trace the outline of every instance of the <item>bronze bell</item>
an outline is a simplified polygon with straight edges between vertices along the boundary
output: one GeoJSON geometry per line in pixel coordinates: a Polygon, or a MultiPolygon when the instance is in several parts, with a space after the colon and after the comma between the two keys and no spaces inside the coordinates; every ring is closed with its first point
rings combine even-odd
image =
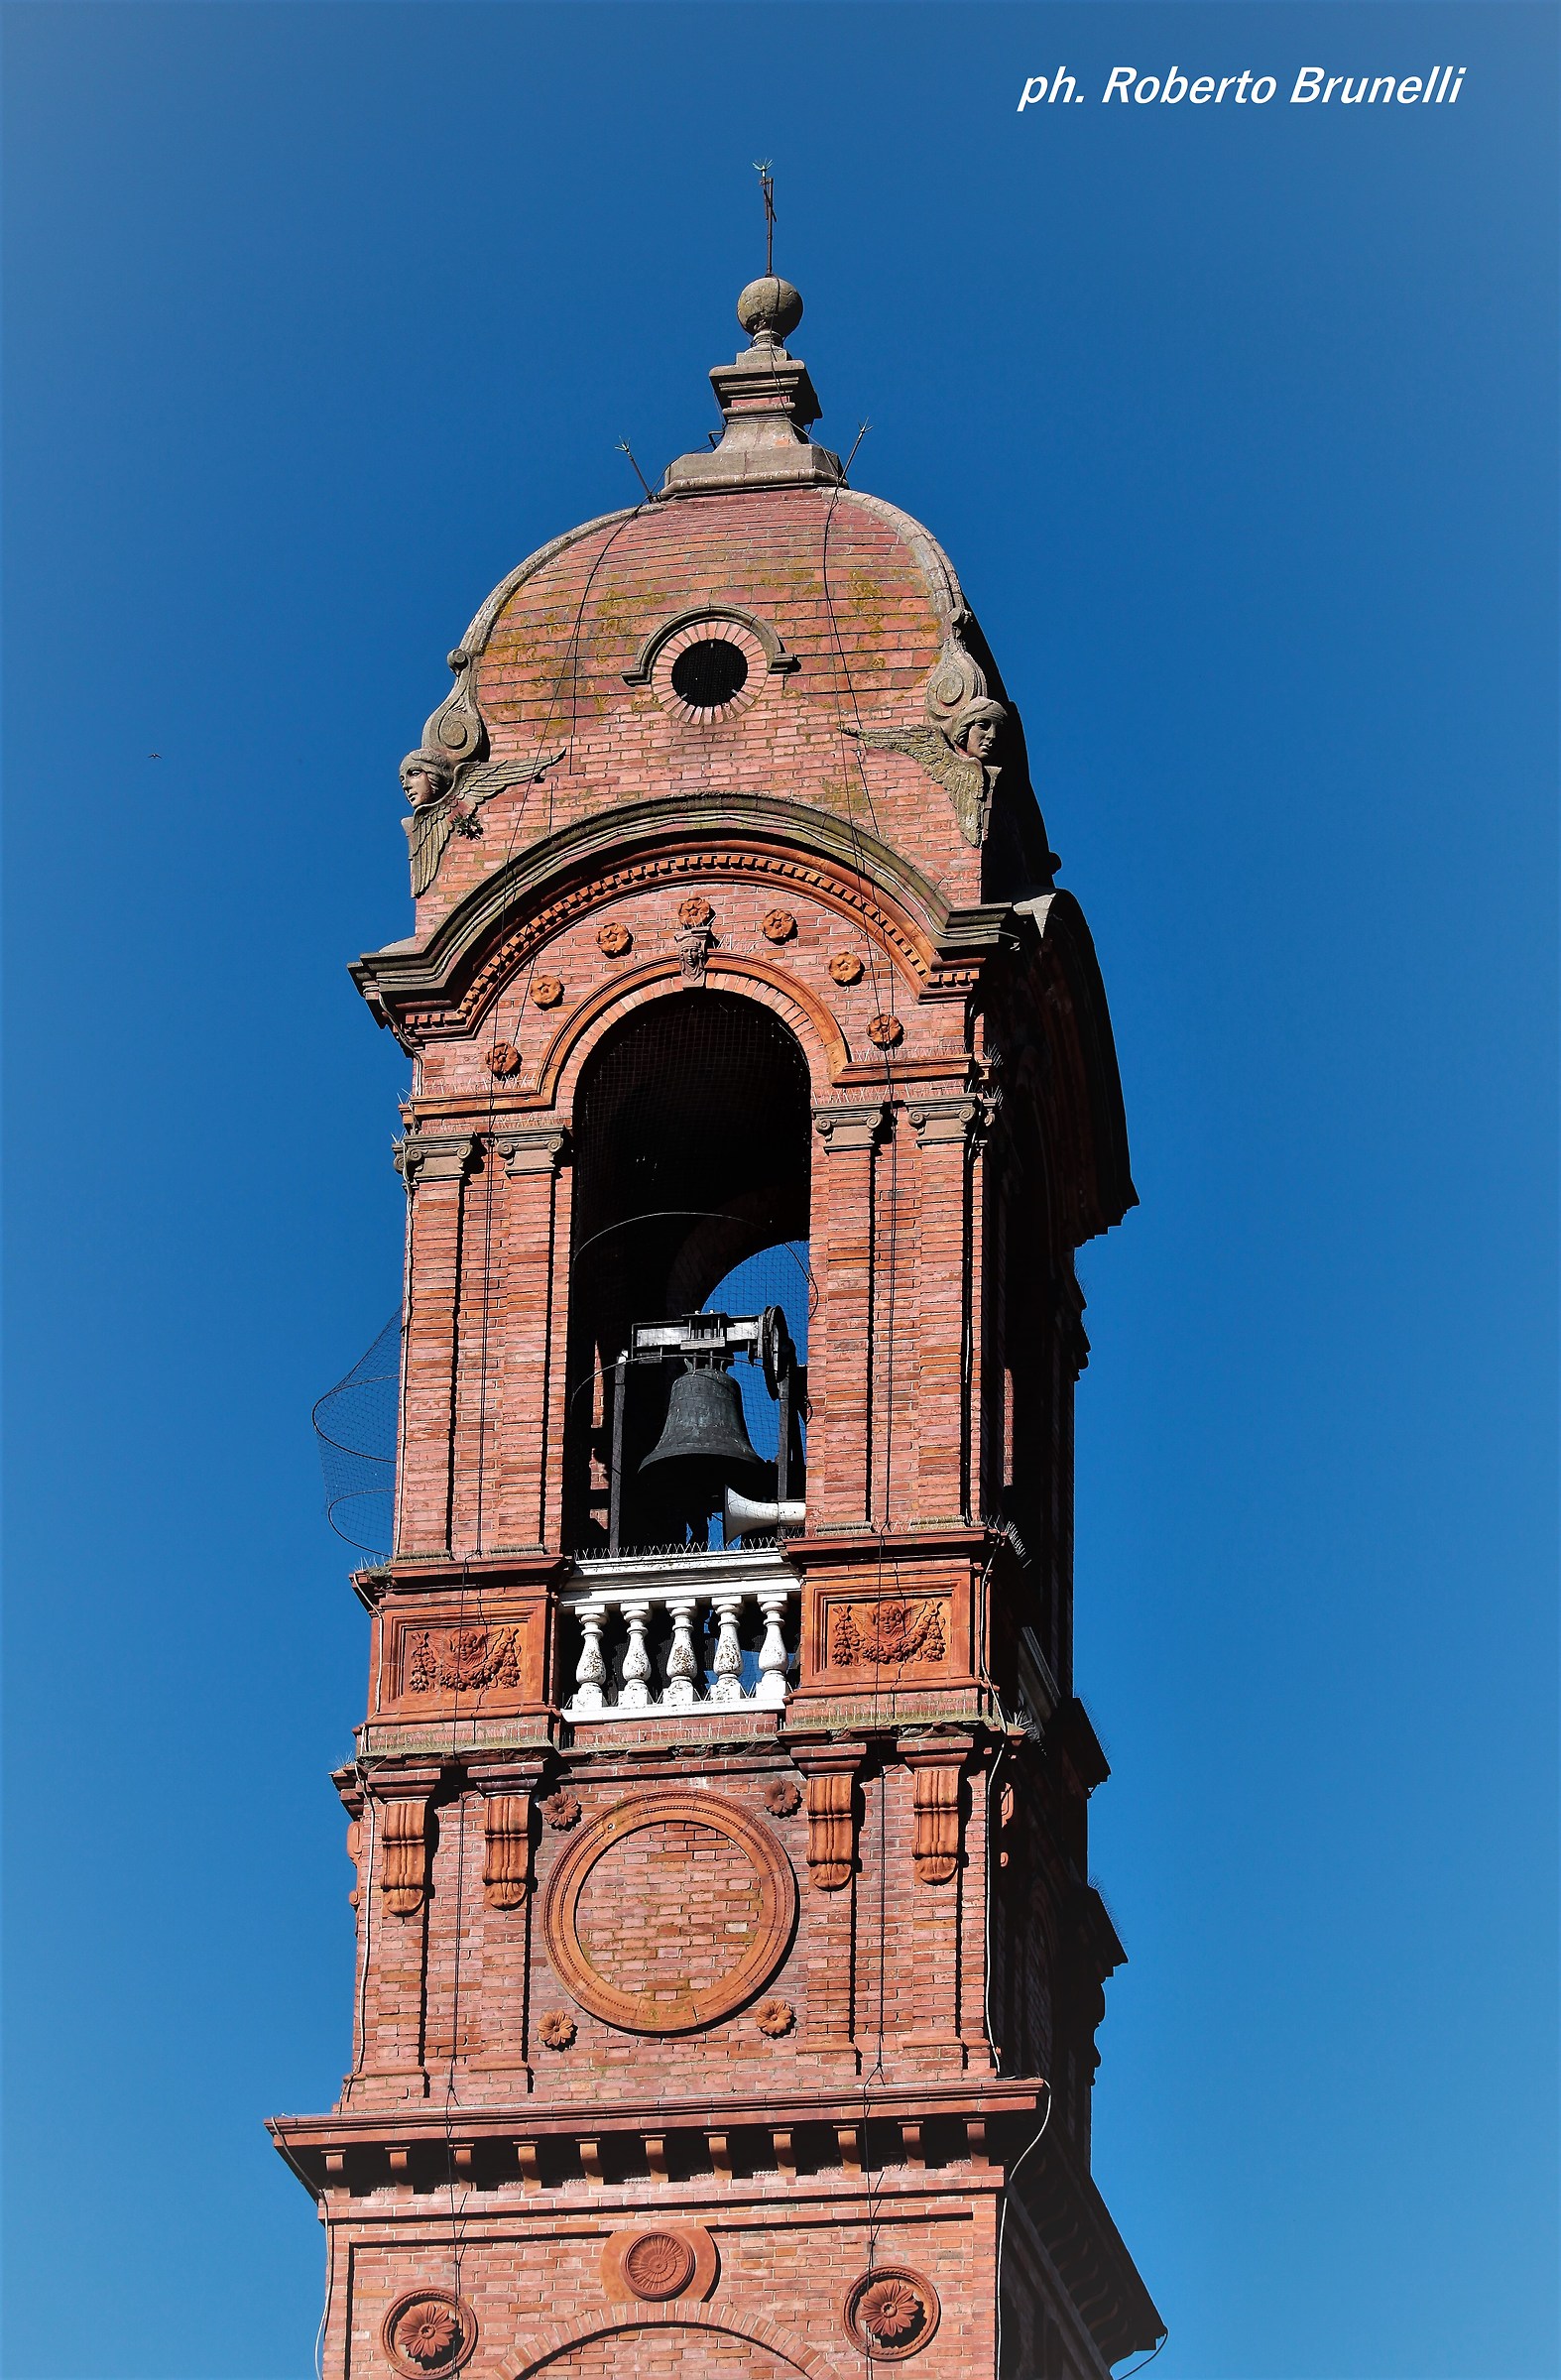
{"type": "Polygon", "coordinates": [[[733,1472],[762,1472],[767,1468],[751,1444],[745,1424],[739,1384],[729,1371],[706,1365],[686,1367],[672,1381],[663,1429],[658,1444],[639,1466],[642,1474],[659,1465],[676,1463],[687,1468],[677,1479],[687,1479],[691,1492],[708,1485],[713,1491],[710,1508],[719,1501],[722,1488],[733,1472]]]}

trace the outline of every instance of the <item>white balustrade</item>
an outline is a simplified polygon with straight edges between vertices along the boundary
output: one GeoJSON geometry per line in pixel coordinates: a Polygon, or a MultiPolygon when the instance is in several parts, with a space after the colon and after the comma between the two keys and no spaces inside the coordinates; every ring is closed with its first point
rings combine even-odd
{"type": "Polygon", "coordinates": [[[710,1705],[783,1711],[788,1693],[784,1620],[787,1599],[799,1594],[799,1581],[782,1556],[769,1548],[695,1554],[580,1560],[575,1567],[580,1584],[562,1598],[581,1627],[582,1641],[566,1716],[576,1721],[679,1714],[710,1705]],[[764,1625],[755,1686],[744,1689],[743,1615],[756,1609],[764,1625]],[[649,1639],[655,1613],[668,1617],[672,1634],[659,1682],[649,1639]],[[623,1644],[620,1681],[613,1700],[604,1631],[623,1644]],[[709,1680],[705,1674],[703,1640],[712,1631],[716,1639],[709,1680]]]}

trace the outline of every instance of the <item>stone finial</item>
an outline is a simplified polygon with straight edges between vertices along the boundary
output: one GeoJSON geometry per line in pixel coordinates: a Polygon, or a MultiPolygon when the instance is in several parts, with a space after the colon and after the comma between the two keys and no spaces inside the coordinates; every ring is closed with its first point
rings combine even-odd
{"type": "Polygon", "coordinates": [[[756,345],[762,340],[782,341],[801,321],[804,304],[797,290],[787,281],[772,274],[760,277],[746,286],[738,298],[736,310],[739,321],[756,345]]]}
{"type": "Polygon", "coordinates": [[[740,488],[839,484],[844,477],[838,456],[812,443],[806,432],[821,411],[804,362],[789,356],[782,340],[802,319],[802,299],[793,285],[771,272],[750,283],[739,296],[736,312],[752,343],[732,364],[715,367],[709,375],[724,417],[724,433],[713,451],[697,451],[678,457],[668,468],[661,494],[667,498],[740,488]]]}

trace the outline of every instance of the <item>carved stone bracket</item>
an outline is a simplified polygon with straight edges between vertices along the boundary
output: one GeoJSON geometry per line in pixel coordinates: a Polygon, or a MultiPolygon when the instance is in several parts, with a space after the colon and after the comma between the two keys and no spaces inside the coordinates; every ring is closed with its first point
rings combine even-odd
{"type": "Polygon", "coordinates": [[[396,1168],[402,1175],[409,1194],[423,1183],[438,1181],[461,1181],[473,1162],[476,1136],[468,1132],[450,1135],[413,1134],[396,1143],[394,1157],[396,1168]]]}
{"type": "Polygon", "coordinates": [[[962,1777],[972,1747],[969,1738],[955,1737],[917,1746],[901,1741],[901,1753],[912,1776],[914,1822],[911,1857],[918,1882],[933,1885],[951,1880],[961,1862],[963,1848],[962,1777]]]}
{"type": "Polygon", "coordinates": [[[381,1830],[382,1857],[380,1882],[388,1910],[400,1916],[413,1916],[421,1906],[426,1893],[428,1868],[427,1844],[428,1800],[420,1797],[392,1799],[384,1804],[381,1830]]]}
{"type": "Polygon", "coordinates": [[[531,1889],[530,1862],[530,1796],[519,1794],[490,1797],[484,1805],[485,1855],[483,1869],[483,1884],[488,1905],[498,1909],[513,1909],[522,1906],[531,1889]]]}
{"type": "Polygon", "coordinates": [[[867,1749],[863,1742],[838,1740],[826,1743],[793,1746],[793,1757],[804,1776],[807,1825],[806,1857],[811,1884],[824,1891],[838,1890],[849,1883],[855,1866],[856,1780],[867,1749]]]}

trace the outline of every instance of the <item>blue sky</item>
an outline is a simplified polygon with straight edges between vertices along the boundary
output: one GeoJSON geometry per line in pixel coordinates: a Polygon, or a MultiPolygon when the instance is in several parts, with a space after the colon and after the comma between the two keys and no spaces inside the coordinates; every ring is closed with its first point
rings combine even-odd
{"type": "Polygon", "coordinates": [[[760,255],[752,160],[769,155],[828,443],[871,422],[856,482],[921,515],[950,547],[1021,711],[1062,876],[1094,926],[1128,1096],[1141,1210],[1082,1257],[1094,1354],[1080,1393],[1079,1679],[1115,1766],[1093,1809],[1095,1870],[1132,1956],[1111,1987],[1097,2098],[1097,2177],[1171,2326],[1155,2380],[1552,2380],[1556,2372],[1555,761],[1556,15],[1547,8],[1374,6],[11,6],[5,17],[9,1534],[8,2169],[13,2380],[288,2380],[308,2369],[321,2242],[307,2202],[260,2129],[273,2111],[328,2104],[348,2051],[351,1913],[333,1792],[363,1692],[364,1623],[320,1515],[311,1399],[365,1348],[394,1306],[402,1192],[389,1164],[404,1062],[358,1002],[345,962],[409,924],[396,764],[448,682],[442,659],[479,601],[523,554],[568,524],[633,499],[624,435],[653,477],[712,419],[705,369],[736,346],[734,295],[760,255]],[[1285,104],[1295,72],[1468,68],[1456,108],[1285,104]],[[1106,107],[1111,66],[1274,74],[1266,108],[1106,107]],[[1065,62],[1085,102],[1017,112],[1024,77],[1065,62]]]}

